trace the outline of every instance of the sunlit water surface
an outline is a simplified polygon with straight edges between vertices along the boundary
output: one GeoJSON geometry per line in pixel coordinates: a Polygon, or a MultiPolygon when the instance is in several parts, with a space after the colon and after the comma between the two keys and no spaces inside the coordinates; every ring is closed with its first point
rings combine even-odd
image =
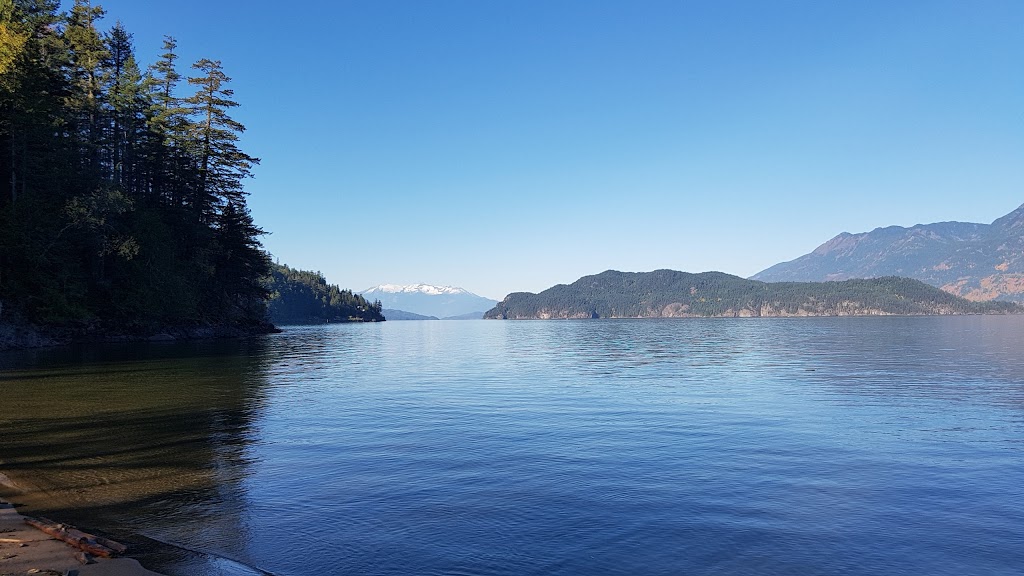
{"type": "Polygon", "coordinates": [[[22,512],[55,516],[127,540],[145,564],[171,575],[441,574],[464,575],[597,574],[650,575],[918,575],[1021,574],[1024,568],[1024,317],[956,318],[402,322],[296,328],[250,341],[96,347],[0,355],[0,468],[17,487],[0,493],[24,505],[22,512]]]}

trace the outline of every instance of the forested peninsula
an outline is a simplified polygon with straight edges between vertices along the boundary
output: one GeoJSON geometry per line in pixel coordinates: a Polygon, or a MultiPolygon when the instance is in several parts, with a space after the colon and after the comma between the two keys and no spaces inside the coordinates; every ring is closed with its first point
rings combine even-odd
{"type": "Polygon", "coordinates": [[[380,300],[370,303],[360,295],[328,283],[321,273],[293,269],[285,265],[274,264],[269,299],[269,312],[272,322],[279,325],[300,324],[316,324],[346,322],[370,322],[385,321],[380,300]]]}
{"type": "Polygon", "coordinates": [[[487,319],[647,318],[672,317],[758,317],[993,314],[1021,313],[1024,309],[1010,302],[972,302],[913,279],[893,277],[815,283],[807,282],[768,283],[750,280],[719,272],[689,273],[670,270],[659,270],[643,273],[610,271],[584,277],[569,285],[558,285],[539,293],[513,293],[485,314],[487,319]]]}
{"type": "MultiPolygon", "coordinates": [[[[255,224],[247,206],[244,183],[260,160],[239,148],[239,138],[246,128],[230,115],[238,104],[220,61],[203,57],[183,71],[174,38],[165,37],[160,58],[146,67],[135,59],[132,35],[118,22],[105,32],[98,27],[106,11],[86,0],[76,0],[70,10],[62,14],[58,0],[0,0],[0,315],[0,340],[28,326],[61,340],[143,336],[156,332],[198,337],[266,332],[275,329],[268,319],[268,300],[275,293],[278,307],[289,299],[314,295],[282,284],[299,278],[298,271],[275,270],[259,239],[265,232],[255,224]]],[[[326,291],[327,310],[319,316],[367,320],[384,318],[364,300],[326,291]]]]}

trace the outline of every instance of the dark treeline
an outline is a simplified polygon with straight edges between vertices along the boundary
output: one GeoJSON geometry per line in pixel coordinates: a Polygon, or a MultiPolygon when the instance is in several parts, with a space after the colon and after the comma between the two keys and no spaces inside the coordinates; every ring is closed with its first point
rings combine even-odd
{"type": "Polygon", "coordinates": [[[486,318],[524,319],[535,318],[679,317],[744,316],[822,316],[895,314],[904,315],[1020,313],[1022,308],[1007,302],[971,302],[919,281],[907,278],[893,277],[814,283],[808,282],[764,283],[717,272],[694,274],[670,270],[659,270],[643,273],[607,271],[597,275],[584,277],[570,285],[558,285],[537,294],[512,293],[486,314],[486,318]]]}
{"type": "Polygon", "coordinates": [[[270,288],[269,310],[271,320],[276,324],[313,324],[360,321],[369,322],[384,321],[380,300],[369,304],[362,296],[328,283],[320,273],[293,269],[287,266],[274,264],[273,269],[272,282],[270,288]]]}
{"type": "Polygon", "coordinates": [[[86,0],[76,0],[68,13],[60,13],[57,0],[0,0],[0,281],[0,313],[45,325],[70,325],[101,322],[135,325],[211,323],[253,327],[264,323],[270,262],[259,241],[263,231],[252,222],[242,184],[258,161],[236,145],[244,127],[230,116],[236,104],[228,77],[217,60],[201,59],[182,71],[173,37],[166,37],[160,59],[145,67],[135,60],[132,36],[119,22],[107,30],[99,27],[105,11],[86,0]]]}

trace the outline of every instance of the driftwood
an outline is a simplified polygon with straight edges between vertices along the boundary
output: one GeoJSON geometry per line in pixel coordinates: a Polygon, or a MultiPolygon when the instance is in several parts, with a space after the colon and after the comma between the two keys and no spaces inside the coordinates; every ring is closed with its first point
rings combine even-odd
{"type": "Polygon", "coordinates": [[[125,552],[127,547],[119,543],[97,536],[80,531],[70,526],[42,518],[25,517],[26,524],[34,527],[47,534],[78,548],[91,555],[108,558],[125,552]]]}
{"type": "Polygon", "coordinates": [[[126,545],[117,542],[100,536],[94,536],[95,541],[100,544],[104,546],[113,550],[117,554],[123,554],[127,552],[128,548],[126,545]]]}

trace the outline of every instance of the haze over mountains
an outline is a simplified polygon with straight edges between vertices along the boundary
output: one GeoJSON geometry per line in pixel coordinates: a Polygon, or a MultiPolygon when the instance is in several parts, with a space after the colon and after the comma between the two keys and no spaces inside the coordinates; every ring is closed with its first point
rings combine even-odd
{"type": "Polygon", "coordinates": [[[480,296],[458,287],[423,284],[402,285],[390,284],[383,284],[365,290],[359,293],[369,301],[379,300],[385,310],[385,317],[399,319],[394,312],[405,312],[421,316],[445,319],[459,317],[471,317],[480,318],[485,311],[493,307],[498,301],[480,296]],[[388,311],[393,312],[390,317],[388,311]]]}
{"type": "Polygon", "coordinates": [[[826,242],[810,253],[791,261],[774,265],[750,278],[767,282],[840,280],[889,276],[903,276],[917,279],[969,300],[979,301],[996,299],[1024,302],[1024,204],[1012,212],[988,224],[956,222],[921,224],[908,228],[892,226],[858,234],[842,233],[826,242]]]}

